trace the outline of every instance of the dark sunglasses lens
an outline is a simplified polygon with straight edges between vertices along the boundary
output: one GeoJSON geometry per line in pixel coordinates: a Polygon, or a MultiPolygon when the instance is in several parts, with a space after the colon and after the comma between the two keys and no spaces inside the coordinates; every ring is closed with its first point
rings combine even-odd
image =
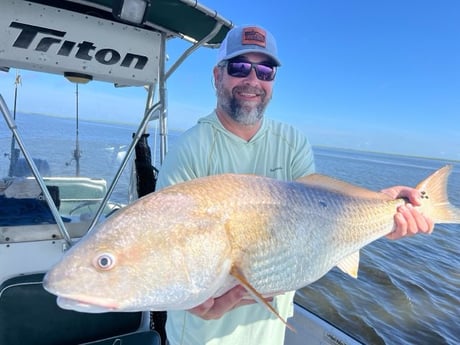
{"type": "Polygon", "coordinates": [[[248,62],[231,61],[227,63],[227,72],[230,76],[234,77],[241,78],[247,77],[250,73],[253,65],[254,66],[257,78],[263,81],[272,81],[274,78],[277,70],[273,67],[261,64],[252,64],[248,62]]]}
{"type": "Polygon", "coordinates": [[[274,67],[272,67],[264,65],[258,64],[260,65],[255,65],[255,68],[256,74],[259,80],[266,81],[270,81],[274,79],[276,71],[274,67]]]}
{"type": "Polygon", "coordinates": [[[235,77],[241,77],[239,78],[247,77],[250,73],[252,67],[250,63],[244,62],[228,62],[227,67],[227,71],[230,76],[235,77]]]}

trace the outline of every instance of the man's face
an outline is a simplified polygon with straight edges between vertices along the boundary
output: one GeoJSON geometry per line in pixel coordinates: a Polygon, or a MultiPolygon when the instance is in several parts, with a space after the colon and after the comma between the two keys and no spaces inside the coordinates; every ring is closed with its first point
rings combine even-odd
{"type": "MultiPolygon", "coordinates": [[[[250,74],[245,77],[232,77],[227,72],[227,66],[214,68],[214,74],[217,97],[217,106],[227,113],[234,121],[243,125],[255,125],[263,116],[264,111],[272,96],[273,81],[265,81],[257,78],[254,68],[251,68],[250,74]]],[[[269,60],[264,54],[256,53],[247,53],[249,54],[240,55],[237,60],[240,61],[255,63],[266,63],[270,65],[269,60]]]]}

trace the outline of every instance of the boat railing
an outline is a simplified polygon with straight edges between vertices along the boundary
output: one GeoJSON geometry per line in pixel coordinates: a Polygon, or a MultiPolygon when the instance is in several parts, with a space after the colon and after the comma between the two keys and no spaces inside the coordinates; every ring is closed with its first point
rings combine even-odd
{"type": "Polygon", "coordinates": [[[0,93],[0,110],[14,138],[18,144],[31,170],[39,185],[45,199],[57,224],[60,233],[66,242],[68,246],[71,246],[72,242],[71,238],[65,226],[60,214],[46,185],[43,178],[40,173],[33,159],[26,148],[24,143],[20,135],[16,125],[4,100],[3,96],[0,93]]]}

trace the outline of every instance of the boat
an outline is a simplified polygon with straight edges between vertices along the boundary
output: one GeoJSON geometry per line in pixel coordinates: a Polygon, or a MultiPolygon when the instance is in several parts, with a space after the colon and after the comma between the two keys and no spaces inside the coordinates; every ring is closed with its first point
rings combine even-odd
{"type": "MultiPolygon", "coordinates": [[[[42,279],[47,270],[62,257],[65,251],[101,221],[124,205],[112,201],[112,195],[124,171],[128,170],[134,156],[136,163],[133,169],[135,185],[127,201],[154,191],[156,168],[152,164],[147,140],[149,123],[157,122],[158,149],[160,165],[167,153],[168,137],[166,88],[168,79],[188,56],[197,50],[218,47],[233,23],[219,14],[194,0],[5,0],[0,15],[0,73],[10,73],[14,69],[33,71],[64,77],[78,85],[94,80],[122,87],[146,88],[145,110],[129,145],[111,181],[95,176],[81,176],[77,166],[76,176],[50,176],[47,161],[32,155],[16,122],[15,105],[13,114],[4,98],[0,93],[0,111],[12,137],[9,174],[0,180],[1,215],[0,224],[0,345],[33,344],[164,344],[164,313],[118,313],[88,314],[59,309],[54,298],[42,288],[42,279]],[[188,46],[170,68],[166,69],[166,46],[172,40],[188,41],[188,46]]],[[[312,344],[360,344],[357,340],[295,302],[295,316],[288,321],[297,331],[287,331],[285,345],[312,344]]],[[[73,158],[78,166],[81,154],[77,138],[73,158]]]]}

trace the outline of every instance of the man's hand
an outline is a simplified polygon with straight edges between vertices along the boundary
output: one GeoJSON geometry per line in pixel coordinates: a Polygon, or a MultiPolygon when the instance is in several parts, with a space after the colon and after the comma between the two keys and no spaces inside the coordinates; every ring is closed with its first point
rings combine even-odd
{"type": "Polygon", "coordinates": [[[399,198],[407,198],[410,202],[402,206],[398,207],[397,212],[394,217],[395,225],[393,232],[387,235],[387,238],[394,240],[407,236],[411,236],[420,233],[430,234],[434,228],[434,224],[433,220],[419,212],[414,206],[421,206],[420,192],[417,189],[403,186],[395,186],[381,191],[394,199],[399,198]]]}
{"type": "MultiPolygon", "coordinates": [[[[246,289],[240,285],[238,285],[231,289],[223,295],[217,298],[211,298],[199,305],[187,311],[206,320],[218,319],[221,317],[227,312],[237,307],[245,305],[252,304],[256,303],[256,301],[248,296],[246,289]]],[[[266,298],[267,301],[272,301],[274,298],[266,298]]]]}
{"type": "Polygon", "coordinates": [[[236,286],[227,292],[223,295],[217,298],[211,298],[199,305],[189,310],[189,312],[206,320],[219,319],[222,315],[238,306],[242,305],[256,303],[252,300],[243,299],[247,294],[246,290],[241,286],[236,286]]]}

